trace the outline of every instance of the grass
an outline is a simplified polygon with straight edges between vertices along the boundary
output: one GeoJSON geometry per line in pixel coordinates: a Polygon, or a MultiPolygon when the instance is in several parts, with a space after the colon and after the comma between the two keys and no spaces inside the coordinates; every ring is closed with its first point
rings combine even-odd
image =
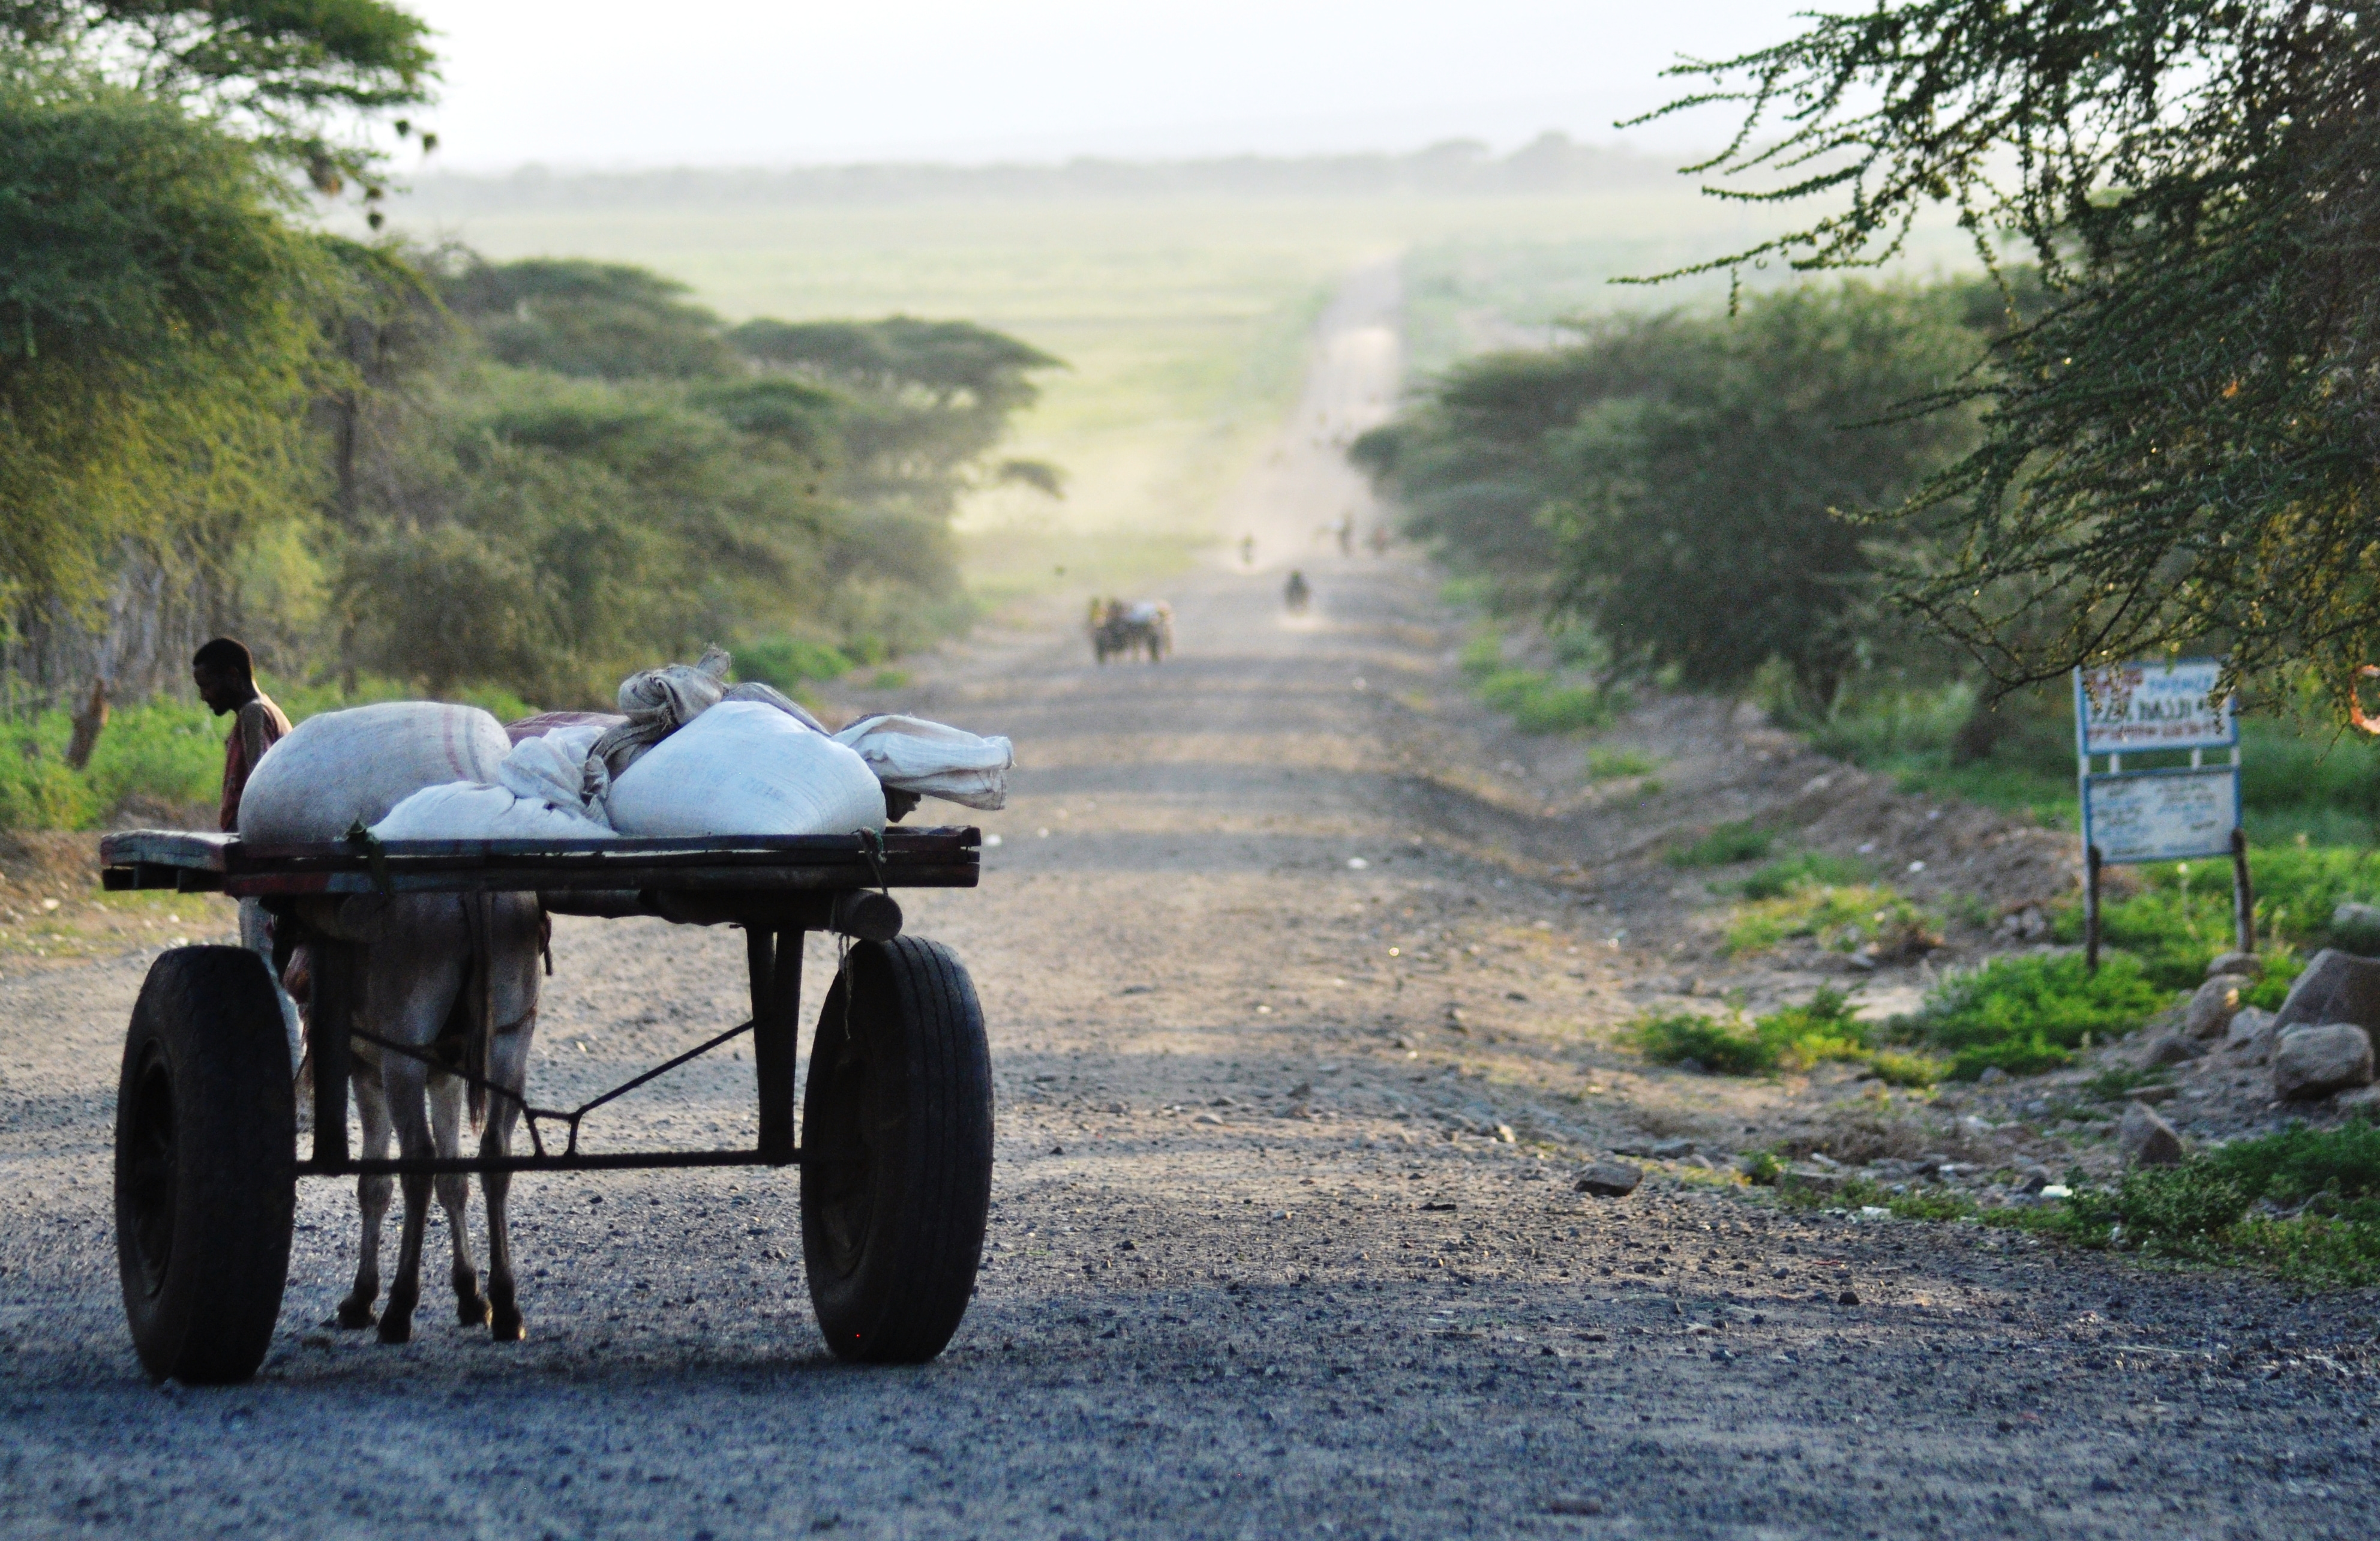
{"type": "Polygon", "coordinates": [[[1683,845],[1671,848],[1664,856],[1670,866],[1688,868],[1732,865],[1768,857],[1775,843],[1774,833],[1750,822],[1730,822],[1716,826],[1683,845]]]}
{"type": "Polygon", "coordinates": [[[1597,748],[1588,752],[1587,773],[1592,781],[1618,780],[1647,775],[1658,769],[1659,762],[1651,757],[1635,751],[1597,748]]]}
{"type": "Polygon", "coordinates": [[[1730,955],[1766,952],[1790,940],[1809,938],[1828,950],[1850,953],[1870,946],[1886,953],[1898,953],[1916,945],[1938,942],[1935,919],[1917,904],[1884,885],[1803,883],[1776,897],[1750,901],[1738,907],[1728,922],[1724,948],[1730,955]]]}
{"type": "MultiPolygon", "coordinates": [[[[2299,954],[2325,946],[2366,947],[2371,938],[2334,934],[2331,919],[2341,902],[2380,900],[2380,850],[2291,843],[2251,847],[2250,868],[2255,897],[2255,927],[2265,963],[2265,976],[2248,999],[2253,1004],[2275,1006],[2299,965],[2299,954]]],[[[2133,870],[2140,892],[2102,904],[2103,941],[2139,957],[2152,977],[2176,989],[2195,985],[2213,953],[2229,950],[2235,941],[2228,862],[2168,863],[2133,870]]],[[[2079,904],[2070,904],[2053,917],[2061,940],[2079,940],[2083,924],[2079,904]]]]}
{"type": "Polygon", "coordinates": [[[1873,872],[1867,862],[1805,851],[1767,863],[1741,883],[1740,892],[1746,900],[1765,900],[1781,898],[1803,887],[1856,885],[1872,880],[1873,872]]]}
{"type": "Polygon", "coordinates": [[[1917,1012],[1895,1022],[1895,1035],[1949,1056],[1951,1077],[1969,1081],[1993,1066],[2011,1074],[2036,1074],[2066,1065],[2086,1037],[2107,1038],[2130,1031],[2172,1001],[2173,993],[2150,978],[2137,959],[2119,953],[2106,955],[2096,975],[2087,972],[2082,955],[2068,954],[2004,956],[1987,961],[1982,968],[1949,977],[1930,993],[1917,1012]]]}
{"type": "Polygon", "coordinates": [[[1922,1057],[1894,1050],[1876,1042],[1872,1026],[1856,1019],[1848,995],[1823,988],[1808,1001],[1748,1020],[1734,1012],[1723,1017],[1687,1013],[1645,1014],[1630,1025],[1624,1035],[1647,1059],[1657,1063],[1693,1064],[1711,1074],[1748,1076],[1804,1070],[1825,1062],[1862,1063],[1891,1085],[1930,1086],[1940,1068],[1922,1057]]]}

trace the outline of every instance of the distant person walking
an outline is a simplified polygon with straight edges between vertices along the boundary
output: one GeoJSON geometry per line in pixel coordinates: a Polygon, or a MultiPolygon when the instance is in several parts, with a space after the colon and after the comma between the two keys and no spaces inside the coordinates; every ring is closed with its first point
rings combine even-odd
{"type": "Polygon", "coordinates": [[[1251,567],[1255,564],[1256,540],[1254,534],[1245,534],[1239,545],[1240,555],[1243,565],[1251,567]]]}
{"type": "MultiPolygon", "coordinates": [[[[271,746],[292,730],[288,717],[254,682],[252,655],[240,641],[219,637],[202,645],[192,657],[192,679],[200,698],[215,715],[235,718],[227,736],[219,809],[219,829],[236,833],[241,800],[251,774],[271,746]]],[[[284,987],[276,962],[273,917],[258,898],[241,898],[238,907],[241,946],[257,953],[264,961],[282,1008],[294,1072],[303,1056],[303,1043],[297,1004],[284,987]]]]}
{"type": "Polygon", "coordinates": [[[1311,588],[1301,571],[1293,570],[1288,578],[1284,589],[1284,604],[1293,615],[1304,615],[1306,612],[1311,599],[1311,588]]]}

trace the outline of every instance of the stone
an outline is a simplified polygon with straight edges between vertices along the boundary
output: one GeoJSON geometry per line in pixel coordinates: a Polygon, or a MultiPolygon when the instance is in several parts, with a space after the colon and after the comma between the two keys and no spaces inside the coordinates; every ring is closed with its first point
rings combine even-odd
{"type": "Polygon", "coordinates": [[[2134,1087],[2125,1094],[2127,1098],[2145,1105],[2153,1106],[2170,1099],[2179,1094],[2180,1087],[2170,1084],[2160,1084],[2134,1087]]]}
{"type": "Polygon", "coordinates": [[[1650,1158],[1653,1153],[1652,1143],[1645,1141],[1631,1141],[1615,1145],[1610,1147],[1610,1153],[1616,1156],[1641,1159],[1650,1158]]]}
{"type": "Polygon", "coordinates": [[[2204,1040],[2220,1037],[2240,1007],[2241,990],[2251,982],[2241,976],[2223,975],[2210,977],[2200,986],[2185,1008],[2182,1030],[2192,1039],[2204,1040]]]}
{"type": "Polygon", "coordinates": [[[2374,1054],[2371,1037],[2363,1027],[2347,1022],[2288,1028],[2281,1033],[2273,1056],[2272,1070],[2276,1096],[2284,1100],[2314,1100],[2337,1092],[2370,1085],[2374,1080],[2374,1054]]]}
{"type": "Polygon", "coordinates": [[[2235,1013],[2228,1029],[2222,1046],[2225,1051],[2253,1063],[2262,1063],[2270,1056],[2276,1033],[2277,1013],[2261,1008],[2247,1005],[2235,1013]]]}
{"type": "Polygon", "coordinates": [[[1633,1193],[1641,1183],[1643,1173],[1641,1169],[1632,1164],[1614,1162],[1596,1162],[1584,1170],[1574,1184],[1577,1191],[1606,1198],[1624,1197],[1633,1193]]]}
{"type": "Polygon", "coordinates": [[[1999,1065],[1989,1065],[1985,1068],[1978,1076],[1979,1085],[1997,1085],[2005,1082],[2010,1078],[2008,1073],[1999,1065]]]}
{"type": "Polygon", "coordinates": [[[2380,952],[2380,905],[2363,903],[2347,902],[2337,906],[2331,918],[2330,932],[2332,940],[2343,949],[2359,953],[2380,952]]]}
{"type": "Polygon", "coordinates": [[[2294,1026],[2345,1023],[2361,1026],[2369,1032],[2380,1027],[2380,960],[2326,948],[2315,953],[2292,986],[2277,1016],[2276,1027],[2284,1032],[2294,1026]]]}
{"type": "Polygon", "coordinates": [[[2014,1185],[2017,1192],[2030,1195],[2037,1194],[2054,1180],[2053,1175],[2046,1168],[2036,1164],[2027,1164],[2018,1169],[2018,1181],[2014,1185]]]}
{"type": "Polygon", "coordinates": [[[2185,1062],[2204,1057],[2204,1049],[2177,1030],[2155,1035],[2142,1044],[2135,1057],[2135,1062],[2142,1070],[2185,1062]]]}
{"type": "Polygon", "coordinates": [[[2180,1135],[2157,1112],[2136,1099],[2128,1104],[2119,1126],[2119,1142],[2128,1168],[2179,1165],[2184,1149],[2180,1135]]]}
{"type": "Polygon", "coordinates": [[[1822,1195],[1831,1195],[1840,1192],[1847,1179],[1840,1171],[1807,1166],[1789,1167],[1781,1175],[1779,1187],[1822,1195]]]}
{"type": "Polygon", "coordinates": [[[2228,952],[2217,955],[2209,963],[2205,976],[2210,978],[2227,975],[2239,976],[2252,979],[2263,977],[2264,966],[2261,958],[2253,953],[2228,952]]]}
{"type": "Polygon", "coordinates": [[[2365,1086],[2338,1094],[2335,1099],[2335,1105],[2341,1110],[2366,1109],[2380,1110],[2380,1084],[2365,1086]]]}
{"type": "Polygon", "coordinates": [[[1685,1138],[1673,1138],[1656,1142],[1650,1148],[1650,1156],[1659,1159],[1678,1159],[1693,1155],[1696,1149],[1696,1144],[1694,1140],[1685,1138]]]}

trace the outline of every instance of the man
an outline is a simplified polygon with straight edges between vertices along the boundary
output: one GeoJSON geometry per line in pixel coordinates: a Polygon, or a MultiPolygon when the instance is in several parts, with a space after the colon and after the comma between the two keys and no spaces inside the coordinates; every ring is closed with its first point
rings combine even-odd
{"type": "Polygon", "coordinates": [[[234,726],[227,739],[218,825],[225,832],[236,831],[240,800],[250,774],[270,746],[289,732],[292,724],[280,708],[256,686],[251,656],[242,642],[219,637],[202,645],[193,656],[192,677],[200,697],[215,715],[235,715],[234,726]]]}
{"type": "MultiPolygon", "coordinates": [[[[200,698],[216,716],[232,715],[235,721],[226,740],[218,825],[224,832],[236,832],[241,799],[249,778],[268,749],[292,729],[285,713],[254,684],[252,657],[242,642],[219,637],[202,645],[192,657],[192,678],[200,698]]],[[[258,898],[239,900],[240,944],[259,953],[274,981],[295,1069],[303,1056],[302,1037],[297,1004],[283,986],[275,965],[273,918],[258,898]]]]}

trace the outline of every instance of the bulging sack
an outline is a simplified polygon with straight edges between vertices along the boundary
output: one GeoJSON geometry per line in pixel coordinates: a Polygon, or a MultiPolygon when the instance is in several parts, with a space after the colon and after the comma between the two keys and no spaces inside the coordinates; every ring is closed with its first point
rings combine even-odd
{"type": "Polygon", "coordinates": [[[268,750],[251,774],[240,802],[237,824],[242,840],[260,844],[341,840],[355,824],[377,825],[402,801],[424,788],[460,782],[491,783],[512,746],[503,727],[489,712],[471,707],[434,702],[387,702],[322,714],[304,721],[268,750]]]}
{"type": "Polygon", "coordinates": [[[431,787],[412,795],[372,828],[370,833],[384,841],[428,840],[576,840],[613,838],[613,831],[589,818],[540,797],[517,795],[506,786],[461,783],[431,787]]]}
{"type": "Polygon", "coordinates": [[[858,755],[763,701],[720,701],[650,748],[611,783],[608,802],[611,825],[621,835],[649,837],[839,833],[885,826],[885,804],[879,780],[858,755]]]}

